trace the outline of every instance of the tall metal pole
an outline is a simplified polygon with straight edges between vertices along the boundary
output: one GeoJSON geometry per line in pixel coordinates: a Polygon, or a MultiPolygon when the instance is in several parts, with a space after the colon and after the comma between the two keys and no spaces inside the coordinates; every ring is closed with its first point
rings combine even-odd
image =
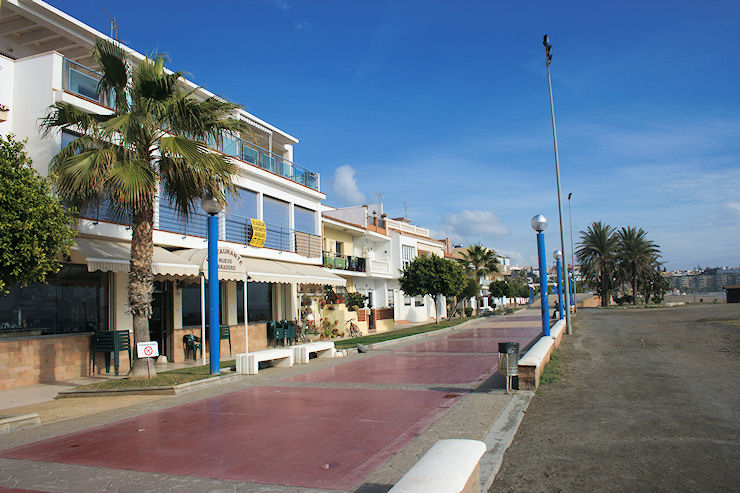
{"type": "MultiPolygon", "coordinates": [[[[554,147],[556,175],[558,203],[560,232],[561,246],[561,250],[567,259],[564,238],[562,211],[560,178],[559,161],[554,110],[554,106],[551,79],[549,67],[552,57],[550,53],[551,46],[549,42],[549,36],[545,35],[543,42],[546,49],[546,65],[549,91],[551,114],[552,127],[554,147]]],[[[566,334],[572,334],[572,328],[570,310],[566,310],[566,334]]],[[[570,294],[566,290],[566,303],[570,306],[570,294]]]]}
{"type": "Polygon", "coordinates": [[[544,233],[540,231],[537,233],[538,255],[540,278],[541,304],[542,326],[543,336],[550,336],[549,311],[548,291],[546,254],[544,233]]]}
{"type": "Polygon", "coordinates": [[[218,217],[215,213],[208,216],[208,279],[209,315],[209,366],[211,374],[220,374],[220,334],[219,311],[219,290],[218,267],[218,217]]]}
{"type": "MultiPolygon", "coordinates": [[[[557,273],[557,288],[558,292],[559,314],[559,319],[562,320],[563,318],[563,282],[562,271],[561,260],[558,256],[556,259],[557,273]]],[[[566,306],[566,313],[568,310],[566,306]]]]}
{"type": "MultiPolygon", "coordinates": [[[[572,191],[568,196],[569,224],[571,244],[571,269],[572,277],[569,277],[570,281],[569,281],[571,292],[571,303],[573,307],[574,313],[577,312],[577,306],[575,292],[575,254],[573,242],[572,216],[571,213],[571,199],[572,195],[572,191]]],[[[567,271],[567,264],[566,269],[567,271]]]]}

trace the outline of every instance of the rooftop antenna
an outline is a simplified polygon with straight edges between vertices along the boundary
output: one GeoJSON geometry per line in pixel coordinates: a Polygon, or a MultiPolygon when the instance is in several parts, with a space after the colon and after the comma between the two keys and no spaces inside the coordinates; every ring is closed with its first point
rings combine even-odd
{"type": "Polygon", "coordinates": [[[404,201],[403,203],[404,207],[404,218],[406,219],[408,218],[407,209],[407,202],[404,201]]]}
{"type": "Polygon", "coordinates": [[[110,15],[104,7],[102,8],[107,16],[109,20],[110,24],[110,37],[116,41],[119,41],[119,33],[118,26],[116,18],[110,15]]]}
{"type": "Polygon", "coordinates": [[[382,192],[378,192],[376,193],[378,206],[380,214],[382,215],[384,211],[383,210],[383,201],[384,195],[382,192]]]}

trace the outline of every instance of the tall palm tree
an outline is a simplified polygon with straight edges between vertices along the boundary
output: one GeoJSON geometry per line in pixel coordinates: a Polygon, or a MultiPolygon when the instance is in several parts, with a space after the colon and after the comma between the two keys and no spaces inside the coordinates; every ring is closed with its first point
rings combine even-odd
{"type": "Polygon", "coordinates": [[[498,272],[498,260],[494,250],[486,248],[479,243],[474,245],[469,245],[466,250],[460,252],[461,258],[457,259],[458,261],[468,273],[473,278],[480,284],[481,280],[486,276],[494,272],[498,272]]]}
{"type": "MultiPolygon", "coordinates": [[[[214,98],[198,101],[193,93],[182,88],[181,73],[165,71],[163,56],[154,55],[133,68],[120,44],[99,39],[92,52],[102,75],[98,87],[100,94],[113,94],[114,110],[110,115],[90,114],[68,103],[56,102],[41,123],[45,134],[61,129],[74,130],[83,134],[63,149],[52,159],[51,170],[56,177],[56,190],[64,201],[79,208],[102,199],[108,199],[113,211],[130,218],[132,232],[128,294],[128,299],[133,320],[134,342],[148,341],[153,285],[152,265],[153,249],[153,215],[155,194],[159,186],[183,219],[194,211],[197,199],[209,195],[224,203],[226,194],[234,190],[231,177],[238,168],[226,157],[209,149],[203,142],[221,143],[223,131],[242,131],[243,124],[229,117],[239,106],[214,98]]],[[[135,358],[130,377],[145,378],[154,374],[148,359],[135,358]]]]}
{"type": "Polygon", "coordinates": [[[594,289],[600,297],[602,306],[607,306],[611,289],[613,287],[616,270],[618,239],[614,228],[595,220],[586,231],[580,231],[581,241],[576,252],[577,259],[587,283],[594,289]]]}
{"type": "Polygon", "coordinates": [[[640,228],[630,226],[623,227],[617,232],[618,240],[618,258],[620,269],[624,278],[630,282],[632,289],[633,305],[636,304],[638,279],[641,279],[649,271],[655,270],[658,266],[658,261],[660,253],[659,247],[653,242],[647,239],[647,232],[640,228]]]}

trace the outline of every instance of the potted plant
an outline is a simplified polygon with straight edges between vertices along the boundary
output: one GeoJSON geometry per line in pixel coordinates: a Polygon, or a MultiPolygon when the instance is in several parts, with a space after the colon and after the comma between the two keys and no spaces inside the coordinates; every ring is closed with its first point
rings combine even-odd
{"type": "Polygon", "coordinates": [[[0,122],[2,121],[6,121],[8,116],[9,109],[6,105],[0,104],[0,122]]]}

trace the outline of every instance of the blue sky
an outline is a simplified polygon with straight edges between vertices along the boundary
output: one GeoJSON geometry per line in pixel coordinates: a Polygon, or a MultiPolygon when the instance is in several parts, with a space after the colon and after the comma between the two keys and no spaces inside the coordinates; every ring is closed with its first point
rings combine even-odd
{"type": "Polygon", "coordinates": [[[550,251],[560,245],[552,139],[542,37],[547,32],[553,45],[552,73],[559,144],[565,227],[569,228],[566,196],[571,192],[574,236],[596,219],[615,226],[640,225],[661,246],[668,269],[707,265],[740,265],[740,1],[641,2],[491,2],[269,0],[196,2],[174,1],[51,0],[53,5],[107,34],[109,14],[117,19],[121,41],[143,53],[157,50],[170,56],[169,68],[186,71],[195,82],[243,106],[252,113],[299,138],[293,160],[320,173],[327,204],[338,206],[372,202],[382,191],[387,214],[402,217],[406,201],[413,222],[464,244],[481,242],[511,256],[516,264],[530,264],[536,261],[536,242],[528,220],[538,212],[548,216],[547,245],[550,251]]]}

